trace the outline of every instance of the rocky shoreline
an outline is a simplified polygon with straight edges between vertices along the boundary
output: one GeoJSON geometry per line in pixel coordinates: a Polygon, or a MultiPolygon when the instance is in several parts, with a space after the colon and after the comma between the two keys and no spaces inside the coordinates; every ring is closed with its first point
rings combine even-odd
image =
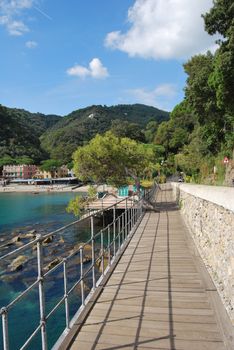
{"type": "MultiPolygon", "coordinates": [[[[89,239],[89,225],[86,219],[83,223],[77,224],[67,229],[62,230],[58,233],[45,238],[42,244],[43,250],[44,251],[43,268],[44,272],[47,272],[53,268],[69,255],[74,255],[71,259],[72,263],[69,268],[69,272],[72,276],[77,267],[80,263],[79,250],[80,246],[89,239]]],[[[34,280],[37,274],[37,247],[36,242],[26,250],[23,250],[13,257],[5,258],[4,261],[0,261],[0,278],[3,283],[10,283],[12,286],[19,281],[25,285],[27,285],[34,280]]],[[[10,233],[6,232],[1,234],[0,239],[0,257],[35,240],[37,234],[46,235],[55,229],[52,224],[49,228],[45,225],[39,225],[17,229],[10,233]]],[[[86,264],[91,262],[91,247],[88,243],[84,249],[83,262],[86,264]]]]}

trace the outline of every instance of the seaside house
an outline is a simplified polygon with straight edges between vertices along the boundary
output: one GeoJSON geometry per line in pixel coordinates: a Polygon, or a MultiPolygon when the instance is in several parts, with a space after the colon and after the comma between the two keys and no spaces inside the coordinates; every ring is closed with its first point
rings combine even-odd
{"type": "Polygon", "coordinates": [[[68,169],[66,165],[64,165],[58,168],[53,171],[49,171],[41,170],[39,167],[38,169],[34,176],[34,178],[43,179],[50,179],[63,178],[68,176],[68,169]]]}
{"type": "Polygon", "coordinates": [[[42,169],[38,168],[37,171],[33,177],[35,179],[51,179],[52,177],[52,173],[48,171],[40,170],[42,169]]]}
{"type": "Polygon", "coordinates": [[[62,165],[62,166],[58,168],[55,172],[55,176],[53,177],[57,178],[61,178],[69,176],[68,175],[69,170],[68,169],[66,165],[62,165]]]}
{"type": "Polygon", "coordinates": [[[3,168],[2,174],[4,178],[11,179],[17,179],[15,178],[24,179],[29,179],[34,177],[38,169],[36,165],[28,165],[22,164],[24,165],[4,165],[3,168]]]}

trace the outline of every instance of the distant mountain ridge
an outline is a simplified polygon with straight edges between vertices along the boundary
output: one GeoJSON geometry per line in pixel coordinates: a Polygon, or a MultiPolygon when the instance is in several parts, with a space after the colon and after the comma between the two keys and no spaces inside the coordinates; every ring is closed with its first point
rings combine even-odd
{"type": "Polygon", "coordinates": [[[2,127],[0,131],[0,158],[6,155],[14,157],[29,156],[36,162],[49,157],[61,160],[65,162],[71,159],[71,155],[77,147],[87,142],[98,133],[103,133],[110,129],[112,122],[120,120],[137,124],[140,128],[144,129],[149,121],[156,121],[159,123],[169,119],[169,113],[156,108],[140,104],[135,104],[131,105],[119,105],[107,107],[108,106],[95,105],[77,110],[63,117],[56,115],[46,115],[39,113],[31,113],[22,109],[8,108],[0,105],[0,118],[2,127]]]}

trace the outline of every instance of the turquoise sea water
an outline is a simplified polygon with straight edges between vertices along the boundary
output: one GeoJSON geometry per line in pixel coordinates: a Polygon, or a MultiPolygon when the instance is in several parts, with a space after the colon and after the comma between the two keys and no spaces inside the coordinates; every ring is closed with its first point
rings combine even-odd
{"type": "MultiPolygon", "coordinates": [[[[50,232],[66,224],[75,220],[73,216],[67,213],[65,209],[70,199],[74,197],[75,193],[42,193],[38,194],[4,193],[0,195],[0,245],[15,235],[15,231],[23,233],[36,228],[36,232],[50,232]]],[[[38,296],[38,291],[36,287],[29,293],[27,298],[23,298],[9,313],[9,317],[10,349],[16,350],[20,348],[26,339],[34,330],[37,327],[39,319],[38,296]]],[[[36,276],[36,258],[30,250],[32,258],[23,270],[13,274],[6,272],[9,266],[9,262],[4,266],[0,266],[0,308],[6,305],[35,280],[36,276]]],[[[62,270],[57,270],[56,275],[52,273],[46,282],[46,293],[45,297],[47,302],[46,307],[48,313],[58,301],[63,294],[63,279],[62,270]]],[[[90,233],[88,224],[81,227],[76,227],[63,232],[63,238],[66,242],[62,245],[63,253],[65,248],[70,249],[78,242],[83,242],[89,238],[90,233]]],[[[62,305],[48,323],[48,329],[49,337],[48,342],[50,348],[65,326],[65,322],[63,314],[64,308],[62,305]]],[[[80,303],[80,296],[76,293],[71,299],[70,313],[73,315],[80,303]]],[[[45,254],[46,258],[53,254],[53,258],[62,254],[58,247],[52,252],[49,247],[45,247],[45,254]]],[[[28,348],[38,350],[41,348],[40,333],[38,335],[28,348]]],[[[76,271],[71,268],[68,283],[72,283],[77,278],[76,271]]],[[[0,330],[0,349],[3,348],[0,330]]],[[[0,255],[5,254],[5,250],[0,248],[0,255]]]]}
{"type": "Polygon", "coordinates": [[[41,193],[37,194],[25,193],[0,193],[0,233],[14,229],[37,223],[53,223],[55,226],[61,224],[74,220],[74,218],[71,214],[67,214],[65,209],[70,199],[75,197],[75,193],[41,193]]]}

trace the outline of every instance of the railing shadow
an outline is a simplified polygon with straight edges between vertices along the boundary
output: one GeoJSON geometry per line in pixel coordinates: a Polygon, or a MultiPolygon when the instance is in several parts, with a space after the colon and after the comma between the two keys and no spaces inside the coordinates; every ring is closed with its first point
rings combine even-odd
{"type": "MultiPolygon", "coordinates": [[[[148,218],[140,235],[137,243],[126,266],[126,268],[119,282],[112,284],[108,284],[108,286],[116,286],[116,291],[112,299],[108,301],[110,303],[103,321],[95,323],[102,326],[101,327],[96,336],[91,349],[95,350],[97,344],[98,344],[101,337],[104,333],[105,327],[108,323],[112,323],[123,320],[134,319],[138,320],[138,324],[136,328],[136,333],[133,341],[125,344],[109,346],[111,345],[103,346],[103,349],[108,350],[123,349],[126,347],[131,347],[136,350],[140,346],[144,346],[144,344],[149,344],[153,342],[168,339],[169,341],[169,350],[175,350],[175,338],[173,322],[173,307],[171,277],[170,244],[169,217],[168,211],[178,210],[175,202],[167,202],[166,200],[156,204],[160,211],[166,211],[166,222],[167,230],[166,234],[167,256],[167,276],[164,278],[150,278],[152,267],[154,254],[156,254],[156,250],[157,238],[159,230],[160,216],[160,212],[158,213],[154,236],[153,237],[152,246],[148,267],[146,271],[146,278],[142,281],[124,282],[125,279],[138,249],[140,243],[144,238],[144,234],[152,214],[150,211],[148,214],[148,218]],[[141,336],[142,324],[144,319],[147,296],[150,281],[160,280],[165,278],[168,282],[167,290],[168,296],[168,304],[169,334],[165,336],[142,340],[141,336]],[[122,300],[131,299],[131,297],[127,298],[119,298],[118,296],[122,285],[135,285],[139,283],[144,283],[144,287],[143,294],[136,298],[141,298],[141,308],[140,312],[137,316],[114,319],[110,319],[114,305],[118,303],[118,300],[122,300]]],[[[161,197],[168,195],[162,190],[161,197]]],[[[107,301],[103,301],[104,304],[107,301]]]]}

